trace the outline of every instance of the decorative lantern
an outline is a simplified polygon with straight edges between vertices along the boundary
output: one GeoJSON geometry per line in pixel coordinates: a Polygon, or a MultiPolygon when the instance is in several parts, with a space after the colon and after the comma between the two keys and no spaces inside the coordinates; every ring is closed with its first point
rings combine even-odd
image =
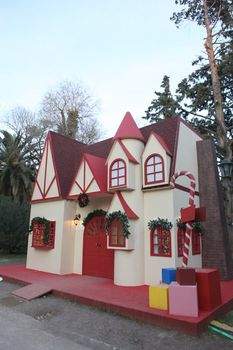
{"type": "Polygon", "coordinates": [[[76,214],[74,220],[74,224],[77,226],[79,223],[81,216],[80,214],[76,214]]]}
{"type": "Polygon", "coordinates": [[[224,178],[231,178],[233,169],[233,164],[230,160],[224,159],[219,163],[219,168],[221,173],[221,177],[224,178]]]}

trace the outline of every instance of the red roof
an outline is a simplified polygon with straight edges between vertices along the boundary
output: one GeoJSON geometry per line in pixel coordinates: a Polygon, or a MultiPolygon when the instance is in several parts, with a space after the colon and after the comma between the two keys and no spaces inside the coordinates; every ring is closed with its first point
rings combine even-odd
{"type": "MultiPolygon", "coordinates": [[[[81,162],[84,153],[88,154],[88,158],[92,167],[93,173],[97,174],[99,181],[101,177],[101,165],[96,165],[93,156],[106,159],[111,149],[114,138],[101,141],[91,145],[86,145],[77,141],[50,131],[52,152],[54,156],[54,163],[58,177],[59,185],[61,189],[61,194],[62,198],[66,198],[68,194],[71,185],[77,169],[77,165],[81,162]]],[[[146,126],[140,129],[137,128],[138,136],[142,137],[146,143],[152,131],[164,142],[172,157],[172,169],[174,169],[176,154],[176,148],[180,123],[181,120],[178,116],[164,121],[146,126]]],[[[129,112],[124,116],[126,121],[132,118],[129,112]]],[[[136,129],[130,136],[135,138],[136,129]]],[[[121,131],[121,125],[115,136],[121,131]]],[[[99,162],[102,164],[103,160],[99,162]]]]}
{"type": "Polygon", "coordinates": [[[114,137],[114,140],[118,139],[122,139],[129,138],[138,139],[144,142],[145,142],[145,140],[140,130],[137,126],[130,112],[127,112],[124,117],[114,137]]]}
{"type": "Polygon", "coordinates": [[[67,195],[70,188],[71,183],[75,174],[76,167],[80,160],[82,156],[85,144],[56,133],[50,131],[49,133],[50,139],[50,143],[54,161],[54,166],[55,166],[58,178],[59,186],[61,190],[61,194],[62,198],[66,198],[67,195]]]}
{"type": "Polygon", "coordinates": [[[129,160],[134,163],[138,164],[139,163],[135,158],[129,151],[127,148],[119,138],[118,140],[115,140],[119,143],[128,159],[129,160]]]}
{"type": "Polygon", "coordinates": [[[152,130],[151,135],[155,135],[154,136],[158,141],[164,149],[165,150],[167,154],[172,155],[172,154],[168,146],[164,140],[164,139],[154,132],[152,130]]]}
{"type": "Polygon", "coordinates": [[[129,207],[122,194],[121,191],[116,191],[116,193],[124,210],[126,214],[129,219],[138,219],[138,217],[136,213],[134,213],[134,211],[129,207]]]}
{"type": "Polygon", "coordinates": [[[107,167],[105,163],[107,161],[103,158],[97,157],[86,153],[85,152],[84,157],[89,165],[90,168],[97,183],[99,187],[101,192],[107,192],[107,167]]]}

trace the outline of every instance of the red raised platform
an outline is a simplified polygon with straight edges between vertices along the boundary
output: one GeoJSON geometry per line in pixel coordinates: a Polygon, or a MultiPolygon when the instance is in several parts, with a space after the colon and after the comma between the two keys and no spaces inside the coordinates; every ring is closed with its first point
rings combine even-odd
{"type": "Polygon", "coordinates": [[[108,279],[77,275],[73,274],[69,275],[58,275],[26,269],[25,265],[12,265],[10,266],[0,266],[0,276],[9,281],[16,282],[24,285],[35,284],[51,289],[52,294],[64,297],[78,302],[97,307],[123,315],[133,319],[160,326],[173,329],[191,335],[197,335],[206,330],[210,321],[229,311],[233,308],[233,281],[221,282],[222,304],[210,311],[200,311],[198,317],[185,317],[169,315],[168,311],[157,310],[153,308],[149,308],[149,299],[148,286],[132,287],[122,287],[114,285],[113,281],[108,279]]]}

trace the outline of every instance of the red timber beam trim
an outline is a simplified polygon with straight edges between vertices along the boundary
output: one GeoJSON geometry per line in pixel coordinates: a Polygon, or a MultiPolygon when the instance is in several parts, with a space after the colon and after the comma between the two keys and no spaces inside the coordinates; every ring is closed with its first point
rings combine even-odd
{"type": "MultiPolygon", "coordinates": [[[[52,158],[53,166],[55,174],[55,177],[57,185],[59,196],[59,198],[62,197],[61,193],[61,189],[58,176],[57,170],[55,164],[56,164],[55,161],[54,153],[53,151],[52,144],[53,143],[49,142],[50,148],[52,158]]],[[[51,137],[49,132],[49,141],[51,140],[51,137]]]]}
{"type": "Polygon", "coordinates": [[[38,181],[38,176],[41,169],[41,161],[40,163],[39,168],[37,172],[36,179],[34,184],[32,193],[31,198],[31,203],[44,201],[47,200],[61,199],[61,193],[57,172],[55,165],[53,150],[52,149],[50,133],[49,133],[45,143],[44,149],[42,155],[41,160],[45,157],[45,166],[43,184],[42,182],[43,190],[41,187],[38,181]],[[50,147],[52,161],[55,174],[47,189],[46,189],[47,169],[48,163],[48,159],[49,145],[50,147]],[[56,179],[58,190],[59,195],[55,197],[51,197],[47,198],[46,197],[53,184],[55,180],[56,179]],[[35,190],[36,184],[40,192],[42,198],[33,200],[34,188],[35,190]]]}
{"type": "Polygon", "coordinates": [[[134,212],[128,205],[125,200],[121,192],[122,191],[116,191],[115,193],[117,194],[118,198],[119,199],[122,206],[126,214],[129,219],[137,219],[139,218],[134,212]]]}

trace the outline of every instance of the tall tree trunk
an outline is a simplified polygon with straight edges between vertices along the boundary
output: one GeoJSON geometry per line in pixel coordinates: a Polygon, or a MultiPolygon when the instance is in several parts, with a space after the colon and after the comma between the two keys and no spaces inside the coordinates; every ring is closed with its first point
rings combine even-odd
{"type": "MultiPolygon", "coordinates": [[[[232,141],[227,138],[227,130],[224,117],[223,104],[220,79],[219,77],[217,64],[214,51],[213,42],[213,36],[211,24],[209,18],[209,8],[207,2],[207,0],[203,0],[204,2],[205,25],[207,34],[207,37],[205,43],[205,47],[208,57],[211,73],[213,92],[214,101],[215,105],[215,117],[217,124],[217,141],[219,146],[222,150],[226,160],[232,161],[232,141]]],[[[231,253],[233,258],[233,195],[232,182],[230,178],[222,179],[222,183],[224,190],[224,200],[226,217],[228,229],[229,241],[231,245],[231,253]]]]}

